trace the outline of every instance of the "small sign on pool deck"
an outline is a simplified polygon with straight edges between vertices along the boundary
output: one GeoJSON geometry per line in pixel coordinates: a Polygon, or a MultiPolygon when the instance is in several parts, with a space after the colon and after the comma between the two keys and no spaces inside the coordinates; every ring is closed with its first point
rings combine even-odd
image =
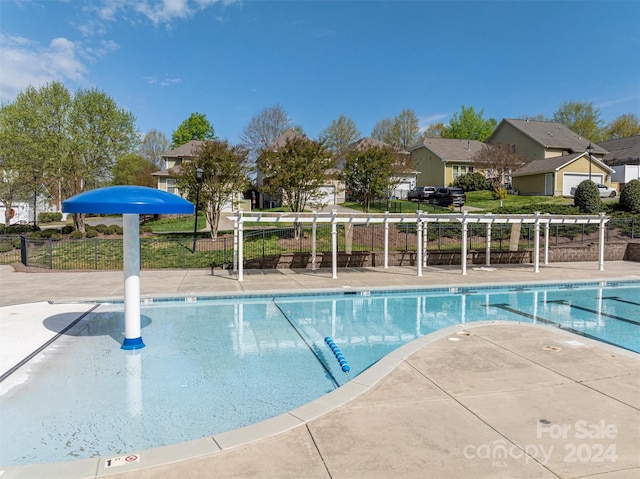
{"type": "Polygon", "coordinates": [[[105,460],[105,468],[116,467],[134,463],[140,462],[140,456],[136,454],[131,454],[129,455],[116,457],[114,458],[109,458],[105,460]]]}

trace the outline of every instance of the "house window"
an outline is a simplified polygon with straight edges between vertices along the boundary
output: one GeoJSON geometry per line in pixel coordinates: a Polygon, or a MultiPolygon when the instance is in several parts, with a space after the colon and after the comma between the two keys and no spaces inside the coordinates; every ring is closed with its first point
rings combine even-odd
{"type": "Polygon", "coordinates": [[[176,185],[176,180],[169,177],[166,181],[166,191],[173,194],[177,194],[176,185]]]}
{"type": "Polygon", "coordinates": [[[460,176],[467,174],[467,166],[465,165],[453,165],[452,168],[452,175],[454,181],[456,179],[460,176]]]}

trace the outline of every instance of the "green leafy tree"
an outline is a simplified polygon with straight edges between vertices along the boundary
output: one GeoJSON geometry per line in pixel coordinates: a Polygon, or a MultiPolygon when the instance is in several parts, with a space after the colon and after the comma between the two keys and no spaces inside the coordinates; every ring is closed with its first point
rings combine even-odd
{"type": "Polygon", "coordinates": [[[625,211],[635,214],[640,214],[640,180],[634,179],[625,185],[621,193],[619,201],[619,206],[625,211]]]}
{"type": "Polygon", "coordinates": [[[602,137],[602,130],[603,122],[600,118],[599,110],[593,106],[592,102],[585,102],[569,101],[560,105],[558,109],[553,115],[553,121],[562,124],[579,135],[591,141],[596,142],[601,141],[602,137]]]}
{"type": "Polygon", "coordinates": [[[206,141],[199,149],[197,157],[193,161],[185,162],[182,166],[182,171],[178,179],[178,185],[181,190],[186,191],[192,202],[198,196],[206,217],[207,221],[211,228],[211,238],[217,238],[219,223],[223,208],[237,200],[237,195],[249,186],[249,175],[252,169],[248,161],[247,152],[243,147],[230,145],[227,141],[215,141],[206,141]],[[197,181],[196,168],[201,168],[203,172],[201,181],[197,181]]]}
{"type": "Polygon", "coordinates": [[[622,114],[606,126],[604,136],[604,140],[611,140],[629,137],[640,134],[640,122],[637,114],[622,114]]]}
{"type": "Polygon", "coordinates": [[[476,140],[484,143],[489,137],[497,125],[497,121],[493,118],[487,119],[483,119],[484,109],[476,112],[473,106],[467,108],[463,104],[460,113],[455,113],[448,124],[444,129],[442,133],[443,138],[461,139],[476,140]]]}
{"type": "Polygon", "coordinates": [[[595,183],[590,180],[584,180],[577,186],[574,196],[574,206],[578,207],[581,213],[592,214],[597,213],[601,207],[601,201],[598,189],[595,183]]]}
{"type": "Polygon", "coordinates": [[[188,119],[184,120],[172,134],[172,142],[171,147],[176,148],[193,140],[216,140],[215,130],[208,120],[205,114],[197,113],[192,113],[188,119]]]}
{"type": "MultiPolygon", "coordinates": [[[[78,91],[73,98],[69,119],[70,140],[72,145],[70,154],[64,161],[64,170],[73,180],[71,187],[75,194],[109,184],[111,180],[112,170],[118,157],[135,151],[138,146],[139,137],[135,128],[135,117],[125,109],[118,107],[114,100],[105,93],[96,89],[78,91]]],[[[74,225],[77,230],[84,232],[84,215],[74,213],[74,225]]]]}
{"type": "Polygon", "coordinates": [[[156,180],[152,175],[157,169],[155,163],[135,153],[131,153],[122,156],[117,159],[112,171],[113,176],[112,185],[134,185],[150,187],[154,188],[157,187],[156,180]]]}
{"type": "Polygon", "coordinates": [[[139,152],[141,156],[155,165],[156,169],[162,169],[164,165],[162,155],[170,150],[171,145],[165,134],[154,129],[146,133],[140,147],[139,152]]]}
{"type": "Polygon", "coordinates": [[[330,125],[321,132],[319,137],[324,143],[326,147],[335,157],[339,157],[346,148],[360,138],[361,134],[353,120],[341,114],[337,120],[333,120],[330,125]]]}
{"type": "Polygon", "coordinates": [[[9,211],[13,203],[26,200],[35,193],[47,192],[59,205],[65,191],[64,182],[69,176],[64,174],[63,162],[69,153],[68,117],[71,106],[71,97],[67,89],[59,82],[44,84],[39,88],[29,87],[18,94],[14,102],[2,106],[0,145],[4,174],[4,180],[0,186],[2,200],[9,211]]]}
{"type": "Polygon", "coordinates": [[[398,169],[397,164],[397,159],[390,148],[374,146],[368,146],[361,148],[355,148],[347,153],[342,174],[346,186],[351,192],[351,197],[362,204],[364,212],[369,212],[372,200],[376,198],[385,197],[397,182],[398,169]]]}
{"type": "Polygon", "coordinates": [[[309,205],[318,201],[320,196],[320,187],[326,184],[329,175],[328,171],[334,166],[335,162],[321,141],[313,141],[301,135],[287,141],[284,145],[277,148],[263,151],[258,160],[258,167],[264,174],[263,190],[270,195],[281,199],[282,203],[293,212],[302,212],[309,205]]]}

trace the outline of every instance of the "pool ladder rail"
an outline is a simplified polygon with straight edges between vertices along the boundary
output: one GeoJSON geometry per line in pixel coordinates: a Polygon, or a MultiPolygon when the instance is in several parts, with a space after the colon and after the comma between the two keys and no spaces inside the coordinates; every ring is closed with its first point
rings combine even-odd
{"type": "Polygon", "coordinates": [[[348,374],[351,369],[347,361],[339,348],[329,335],[324,338],[326,344],[329,346],[341,367],[342,371],[348,374]]]}

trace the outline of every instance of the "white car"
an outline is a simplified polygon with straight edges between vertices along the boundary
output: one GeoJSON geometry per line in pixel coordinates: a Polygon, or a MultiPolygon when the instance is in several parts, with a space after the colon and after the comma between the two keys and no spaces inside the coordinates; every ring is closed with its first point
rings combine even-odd
{"type": "MultiPolygon", "coordinates": [[[[614,189],[603,184],[600,184],[596,183],[599,192],[599,196],[605,198],[603,197],[608,197],[612,198],[616,196],[617,196],[617,191],[614,189]]],[[[574,197],[577,187],[572,187],[570,193],[574,197]]]]}

